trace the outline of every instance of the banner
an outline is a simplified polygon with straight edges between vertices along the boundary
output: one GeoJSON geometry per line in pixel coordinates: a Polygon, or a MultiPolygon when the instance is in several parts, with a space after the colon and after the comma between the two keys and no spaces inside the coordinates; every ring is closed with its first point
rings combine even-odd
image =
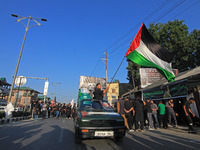
{"type": "Polygon", "coordinates": [[[144,90],[143,93],[143,100],[149,99],[156,100],[167,99],[171,98],[186,97],[187,95],[187,80],[183,80],[178,82],[173,82],[169,84],[153,88],[144,90]]]}
{"type": "Polygon", "coordinates": [[[45,83],[43,95],[47,95],[48,91],[49,82],[47,80],[45,83]]]}
{"type": "Polygon", "coordinates": [[[101,89],[104,90],[106,89],[106,79],[104,78],[93,77],[85,76],[80,76],[80,80],[79,89],[81,89],[81,93],[87,93],[87,91],[89,92],[92,97],[93,95],[93,93],[96,87],[96,84],[99,83],[101,84],[101,89]]]}
{"type": "MultiPolygon", "coordinates": [[[[140,76],[141,88],[144,88],[151,84],[159,81],[164,78],[157,70],[158,69],[152,68],[140,68],[139,70],[140,76]]],[[[174,69],[172,70],[176,76],[178,73],[178,69],[174,69]]]]}

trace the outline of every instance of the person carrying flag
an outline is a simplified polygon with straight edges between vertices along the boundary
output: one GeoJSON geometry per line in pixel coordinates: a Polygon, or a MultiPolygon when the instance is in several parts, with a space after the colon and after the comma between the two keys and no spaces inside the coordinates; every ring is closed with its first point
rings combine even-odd
{"type": "Polygon", "coordinates": [[[92,98],[99,100],[103,100],[103,96],[104,97],[106,92],[108,91],[109,87],[108,85],[107,87],[104,91],[102,90],[101,89],[101,85],[102,84],[98,83],[96,84],[96,88],[93,94],[94,94],[94,97],[92,98]]]}

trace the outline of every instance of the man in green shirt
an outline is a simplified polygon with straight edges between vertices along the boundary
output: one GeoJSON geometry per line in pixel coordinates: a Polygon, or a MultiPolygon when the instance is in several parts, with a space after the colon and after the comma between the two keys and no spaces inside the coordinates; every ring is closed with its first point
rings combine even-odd
{"type": "Polygon", "coordinates": [[[163,128],[167,128],[167,125],[165,111],[165,106],[161,100],[158,105],[159,113],[159,127],[161,128],[162,123],[161,125],[162,122],[163,124],[163,128]]]}

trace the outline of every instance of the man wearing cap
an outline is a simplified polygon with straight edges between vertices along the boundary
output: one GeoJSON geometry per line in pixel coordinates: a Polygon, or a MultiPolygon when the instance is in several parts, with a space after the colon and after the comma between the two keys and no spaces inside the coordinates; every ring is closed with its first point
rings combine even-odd
{"type": "Polygon", "coordinates": [[[195,103],[194,98],[190,98],[188,101],[186,100],[183,106],[186,117],[186,118],[188,122],[189,131],[187,132],[192,133],[196,133],[196,131],[194,129],[193,122],[191,118],[191,114],[193,118],[194,116],[195,118],[195,114],[191,111],[190,104],[194,103],[194,101],[195,103]]]}
{"type": "Polygon", "coordinates": [[[99,83],[97,83],[96,88],[93,94],[94,94],[94,99],[101,100],[103,100],[103,98],[105,95],[105,94],[109,88],[109,86],[106,86],[108,87],[104,90],[105,91],[101,90],[101,84],[99,83]]]}

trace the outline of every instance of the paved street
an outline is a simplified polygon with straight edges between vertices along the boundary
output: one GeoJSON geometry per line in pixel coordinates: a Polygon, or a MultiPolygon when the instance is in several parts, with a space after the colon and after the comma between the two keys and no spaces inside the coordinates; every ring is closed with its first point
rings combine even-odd
{"type": "Polygon", "coordinates": [[[132,132],[127,134],[122,143],[118,143],[111,139],[105,139],[85,140],[79,144],[74,144],[73,120],[59,119],[50,118],[52,119],[39,120],[38,122],[31,120],[21,121],[13,123],[8,124],[0,125],[0,149],[9,150],[63,150],[61,149],[78,150],[86,149],[89,150],[116,150],[125,149],[129,150],[140,149],[171,149],[169,150],[175,149],[179,150],[188,149],[194,149],[198,150],[200,146],[200,135],[197,135],[180,132],[179,130],[176,131],[163,129],[151,131],[147,131],[147,129],[144,133],[138,132],[132,132]]]}

